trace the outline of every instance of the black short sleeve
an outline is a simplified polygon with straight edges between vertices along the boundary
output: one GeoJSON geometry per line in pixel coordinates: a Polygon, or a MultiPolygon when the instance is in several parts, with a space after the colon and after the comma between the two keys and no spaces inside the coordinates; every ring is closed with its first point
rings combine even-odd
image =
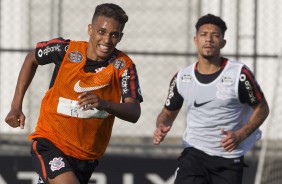
{"type": "Polygon", "coordinates": [[[40,65],[46,65],[44,64],[54,63],[60,65],[66,53],[70,40],[66,40],[62,38],[56,38],[49,41],[44,41],[37,43],[36,48],[36,59],[40,65]]]}
{"type": "Polygon", "coordinates": [[[239,84],[239,98],[241,103],[247,103],[251,106],[255,106],[260,103],[260,102],[264,97],[264,95],[262,91],[253,74],[247,66],[243,66],[241,72],[239,84]]]}
{"type": "Polygon", "coordinates": [[[177,86],[176,84],[177,74],[175,74],[170,83],[168,94],[164,107],[169,110],[173,111],[178,110],[182,107],[184,99],[183,98],[178,92],[177,86]]]}
{"type": "Polygon", "coordinates": [[[125,70],[123,74],[121,75],[120,80],[121,87],[122,93],[122,99],[124,99],[127,97],[132,97],[140,101],[141,102],[143,101],[143,97],[142,96],[137,72],[136,67],[133,63],[129,68],[125,70]]]}

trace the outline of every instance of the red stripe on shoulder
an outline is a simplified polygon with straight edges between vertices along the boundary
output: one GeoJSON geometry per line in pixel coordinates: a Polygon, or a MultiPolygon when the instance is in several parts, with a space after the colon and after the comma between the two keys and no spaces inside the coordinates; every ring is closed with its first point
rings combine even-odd
{"type": "Polygon", "coordinates": [[[137,98],[136,89],[137,88],[135,83],[136,75],[135,71],[132,67],[134,66],[130,66],[128,69],[130,70],[130,86],[131,94],[133,98],[137,98]]]}
{"type": "Polygon", "coordinates": [[[68,41],[65,41],[67,40],[56,38],[58,39],[53,39],[49,41],[45,42],[41,42],[37,43],[37,44],[36,48],[45,47],[48,45],[53,44],[59,43],[57,44],[61,43],[59,44],[64,43],[68,43],[68,41]]]}
{"type": "Polygon", "coordinates": [[[195,65],[194,70],[197,71],[198,69],[197,70],[198,66],[198,62],[199,63],[198,61],[195,65]]]}

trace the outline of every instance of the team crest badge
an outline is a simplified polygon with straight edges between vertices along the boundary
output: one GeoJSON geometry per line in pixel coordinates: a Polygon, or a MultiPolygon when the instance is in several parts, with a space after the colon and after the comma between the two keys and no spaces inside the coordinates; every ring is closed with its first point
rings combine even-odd
{"type": "Polygon", "coordinates": [[[50,165],[52,166],[50,167],[52,171],[59,170],[64,167],[65,167],[65,164],[63,160],[62,162],[63,158],[59,157],[58,158],[56,157],[54,158],[53,159],[53,160],[49,162],[49,166],[50,165]]]}
{"type": "Polygon", "coordinates": [[[125,65],[123,60],[115,60],[114,67],[118,69],[120,69],[124,68],[125,65]]]}
{"type": "Polygon", "coordinates": [[[78,62],[82,61],[83,57],[81,53],[77,51],[72,51],[74,52],[70,52],[68,56],[69,59],[73,62],[78,62]]]}

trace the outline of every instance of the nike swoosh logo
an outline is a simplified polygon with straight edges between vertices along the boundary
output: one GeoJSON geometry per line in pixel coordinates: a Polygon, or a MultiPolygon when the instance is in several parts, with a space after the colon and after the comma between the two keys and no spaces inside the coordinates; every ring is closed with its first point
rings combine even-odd
{"type": "Polygon", "coordinates": [[[201,103],[197,103],[195,99],[194,103],[194,107],[200,107],[204,105],[213,101],[213,100],[208,101],[201,103]]]}
{"type": "Polygon", "coordinates": [[[100,89],[108,85],[109,84],[106,84],[98,86],[86,87],[82,87],[79,85],[80,81],[80,80],[75,84],[74,89],[74,91],[79,93],[82,92],[91,91],[100,89]]]}

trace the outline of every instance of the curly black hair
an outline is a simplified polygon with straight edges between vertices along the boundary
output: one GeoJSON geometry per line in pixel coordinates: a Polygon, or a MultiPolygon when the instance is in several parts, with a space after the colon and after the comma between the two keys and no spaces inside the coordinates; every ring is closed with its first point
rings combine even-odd
{"type": "Polygon", "coordinates": [[[207,24],[213,24],[219,27],[221,30],[222,35],[224,36],[225,32],[227,29],[226,23],[219,17],[212,14],[209,14],[205,15],[199,18],[195,26],[196,28],[197,33],[199,29],[202,25],[207,24]]]}

